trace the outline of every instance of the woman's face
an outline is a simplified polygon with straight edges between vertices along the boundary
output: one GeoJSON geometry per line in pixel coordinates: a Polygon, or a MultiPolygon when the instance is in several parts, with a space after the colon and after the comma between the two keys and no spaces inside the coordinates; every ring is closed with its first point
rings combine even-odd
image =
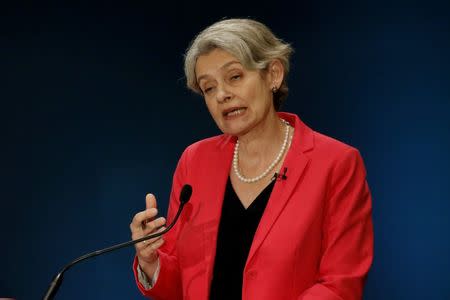
{"type": "Polygon", "coordinates": [[[275,113],[271,89],[273,85],[270,75],[264,75],[258,70],[249,70],[243,67],[237,58],[225,51],[220,49],[215,49],[209,53],[201,56],[197,59],[196,68],[195,68],[198,84],[203,93],[207,107],[217,125],[222,132],[236,136],[242,136],[266,120],[267,116],[271,113],[275,113]]]}

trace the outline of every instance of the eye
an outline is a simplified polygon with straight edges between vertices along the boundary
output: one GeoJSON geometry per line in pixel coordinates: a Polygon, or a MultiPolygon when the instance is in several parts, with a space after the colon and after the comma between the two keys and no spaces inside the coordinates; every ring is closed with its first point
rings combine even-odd
{"type": "Polygon", "coordinates": [[[230,79],[233,81],[239,80],[241,77],[241,75],[239,74],[234,74],[236,75],[232,75],[230,79]]]}
{"type": "Polygon", "coordinates": [[[204,87],[203,93],[206,94],[210,93],[213,89],[213,87],[206,87],[205,89],[204,87]]]}

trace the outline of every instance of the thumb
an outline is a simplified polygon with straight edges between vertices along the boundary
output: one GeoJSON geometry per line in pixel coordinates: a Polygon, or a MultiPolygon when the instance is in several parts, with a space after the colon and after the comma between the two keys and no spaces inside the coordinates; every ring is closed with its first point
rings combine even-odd
{"type": "Polygon", "coordinates": [[[156,199],[154,195],[150,193],[146,195],[146,209],[155,208],[157,207],[156,199]]]}

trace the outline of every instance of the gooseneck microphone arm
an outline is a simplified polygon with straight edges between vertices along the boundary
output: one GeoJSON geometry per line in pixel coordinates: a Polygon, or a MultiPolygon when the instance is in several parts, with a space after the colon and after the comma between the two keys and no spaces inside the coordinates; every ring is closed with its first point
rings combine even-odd
{"type": "Polygon", "coordinates": [[[174,226],[178,219],[182,211],[184,206],[189,200],[191,196],[192,192],[192,187],[186,183],[183,187],[180,193],[180,205],[176,214],[171,224],[167,228],[162,231],[152,234],[143,237],[138,239],[129,241],[115,245],[86,254],[76,259],[65,266],[61,270],[54,278],[51,283],[43,299],[44,300],[49,300],[53,299],[57,292],[62,282],[63,278],[63,274],[70,268],[76,264],[80,262],[88,259],[94,257],[113,251],[141,242],[154,238],[158,237],[166,233],[174,226]]]}

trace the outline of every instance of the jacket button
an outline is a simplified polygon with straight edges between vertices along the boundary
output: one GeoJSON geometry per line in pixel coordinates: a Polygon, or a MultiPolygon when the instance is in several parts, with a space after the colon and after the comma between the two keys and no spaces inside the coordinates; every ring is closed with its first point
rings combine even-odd
{"type": "Polygon", "coordinates": [[[249,271],[247,273],[247,279],[252,280],[256,279],[257,275],[257,271],[253,270],[249,271]]]}

